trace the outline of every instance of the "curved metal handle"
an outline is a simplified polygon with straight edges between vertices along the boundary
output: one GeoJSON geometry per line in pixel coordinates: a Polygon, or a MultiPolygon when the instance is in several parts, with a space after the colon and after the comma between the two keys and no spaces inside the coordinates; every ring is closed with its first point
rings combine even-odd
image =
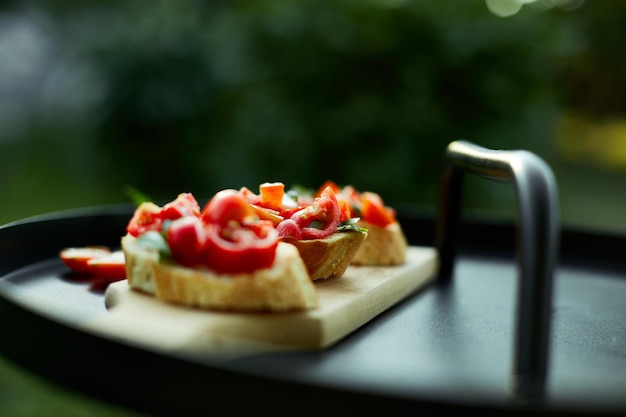
{"type": "Polygon", "coordinates": [[[447,163],[444,169],[437,232],[437,244],[440,260],[438,283],[447,284],[452,280],[461,209],[463,173],[468,172],[495,181],[514,184],[516,190],[518,210],[517,237],[517,255],[519,266],[519,284],[517,296],[517,311],[512,386],[514,394],[527,398],[538,398],[544,395],[548,366],[548,357],[551,322],[553,275],[559,242],[559,221],[556,183],[551,170],[540,158],[530,152],[521,150],[512,151],[490,150],[465,141],[455,141],[448,145],[446,156],[447,163]]]}

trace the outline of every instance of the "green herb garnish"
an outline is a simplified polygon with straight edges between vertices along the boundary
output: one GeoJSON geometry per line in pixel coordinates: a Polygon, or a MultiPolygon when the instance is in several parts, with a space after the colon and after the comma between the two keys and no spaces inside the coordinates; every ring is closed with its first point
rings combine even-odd
{"type": "Polygon", "coordinates": [[[346,231],[366,232],[369,230],[366,228],[362,227],[357,224],[360,218],[356,217],[354,218],[348,219],[347,221],[343,222],[342,222],[338,225],[337,230],[341,232],[346,231]]]}

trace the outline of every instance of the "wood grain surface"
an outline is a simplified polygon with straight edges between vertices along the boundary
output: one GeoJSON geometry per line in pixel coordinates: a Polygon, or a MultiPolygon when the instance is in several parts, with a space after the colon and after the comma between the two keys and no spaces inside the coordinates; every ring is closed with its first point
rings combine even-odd
{"type": "Polygon", "coordinates": [[[323,349],[337,342],[395,304],[430,283],[434,277],[438,262],[435,248],[410,246],[405,264],[390,267],[350,266],[342,277],[314,282],[321,298],[319,308],[303,312],[277,313],[236,313],[197,309],[165,302],[154,297],[131,289],[126,280],[110,284],[105,297],[108,313],[86,324],[88,330],[108,337],[156,351],[186,356],[218,358],[229,358],[269,351],[301,349],[323,349]]]}

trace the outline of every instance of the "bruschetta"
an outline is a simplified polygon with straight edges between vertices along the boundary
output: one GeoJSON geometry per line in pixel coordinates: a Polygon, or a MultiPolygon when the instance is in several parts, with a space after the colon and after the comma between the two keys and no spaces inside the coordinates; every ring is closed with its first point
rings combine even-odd
{"type": "Polygon", "coordinates": [[[349,217],[359,219],[357,225],[368,230],[368,237],[359,247],[351,261],[352,265],[389,266],[404,264],[408,247],[408,242],[394,209],[386,205],[379,194],[371,191],[358,191],[352,184],[341,187],[329,180],[323,186],[332,188],[341,204],[347,207],[349,217]]]}
{"type": "Polygon", "coordinates": [[[340,203],[333,187],[324,187],[314,194],[285,192],[285,184],[278,182],[261,184],[257,194],[244,187],[240,191],[257,211],[261,217],[272,220],[281,241],[296,246],[313,281],[323,279],[340,277],[344,274],[358,250],[368,236],[368,230],[357,224],[357,219],[350,218],[350,212],[340,203]]]}
{"type": "Polygon", "coordinates": [[[189,193],[181,193],[176,199],[162,207],[150,202],[140,203],[127,226],[127,234],[121,238],[121,247],[125,255],[127,280],[131,288],[153,295],[162,300],[195,307],[243,312],[268,311],[278,312],[310,309],[318,306],[318,296],[303,261],[295,247],[281,241],[272,222],[260,219],[245,198],[236,190],[227,189],[216,193],[202,210],[194,196],[189,193]]]}

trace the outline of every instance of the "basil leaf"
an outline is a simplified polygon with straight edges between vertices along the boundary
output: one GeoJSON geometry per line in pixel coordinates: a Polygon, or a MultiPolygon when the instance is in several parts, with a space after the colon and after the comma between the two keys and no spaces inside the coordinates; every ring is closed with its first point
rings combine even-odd
{"type": "Polygon", "coordinates": [[[137,189],[129,185],[128,185],[124,188],[124,192],[138,207],[141,203],[145,202],[149,202],[154,201],[148,197],[148,196],[137,189]]]}
{"type": "Polygon", "coordinates": [[[343,222],[340,223],[337,228],[337,231],[343,231],[341,232],[348,231],[363,232],[367,232],[368,230],[369,229],[359,226],[357,223],[359,220],[358,216],[354,218],[348,219],[347,221],[343,222]]]}
{"type": "Polygon", "coordinates": [[[169,246],[166,241],[164,237],[159,232],[155,231],[149,231],[137,237],[137,243],[144,248],[158,251],[162,258],[167,258],[171,257],[171,252],[169,246]]]}

